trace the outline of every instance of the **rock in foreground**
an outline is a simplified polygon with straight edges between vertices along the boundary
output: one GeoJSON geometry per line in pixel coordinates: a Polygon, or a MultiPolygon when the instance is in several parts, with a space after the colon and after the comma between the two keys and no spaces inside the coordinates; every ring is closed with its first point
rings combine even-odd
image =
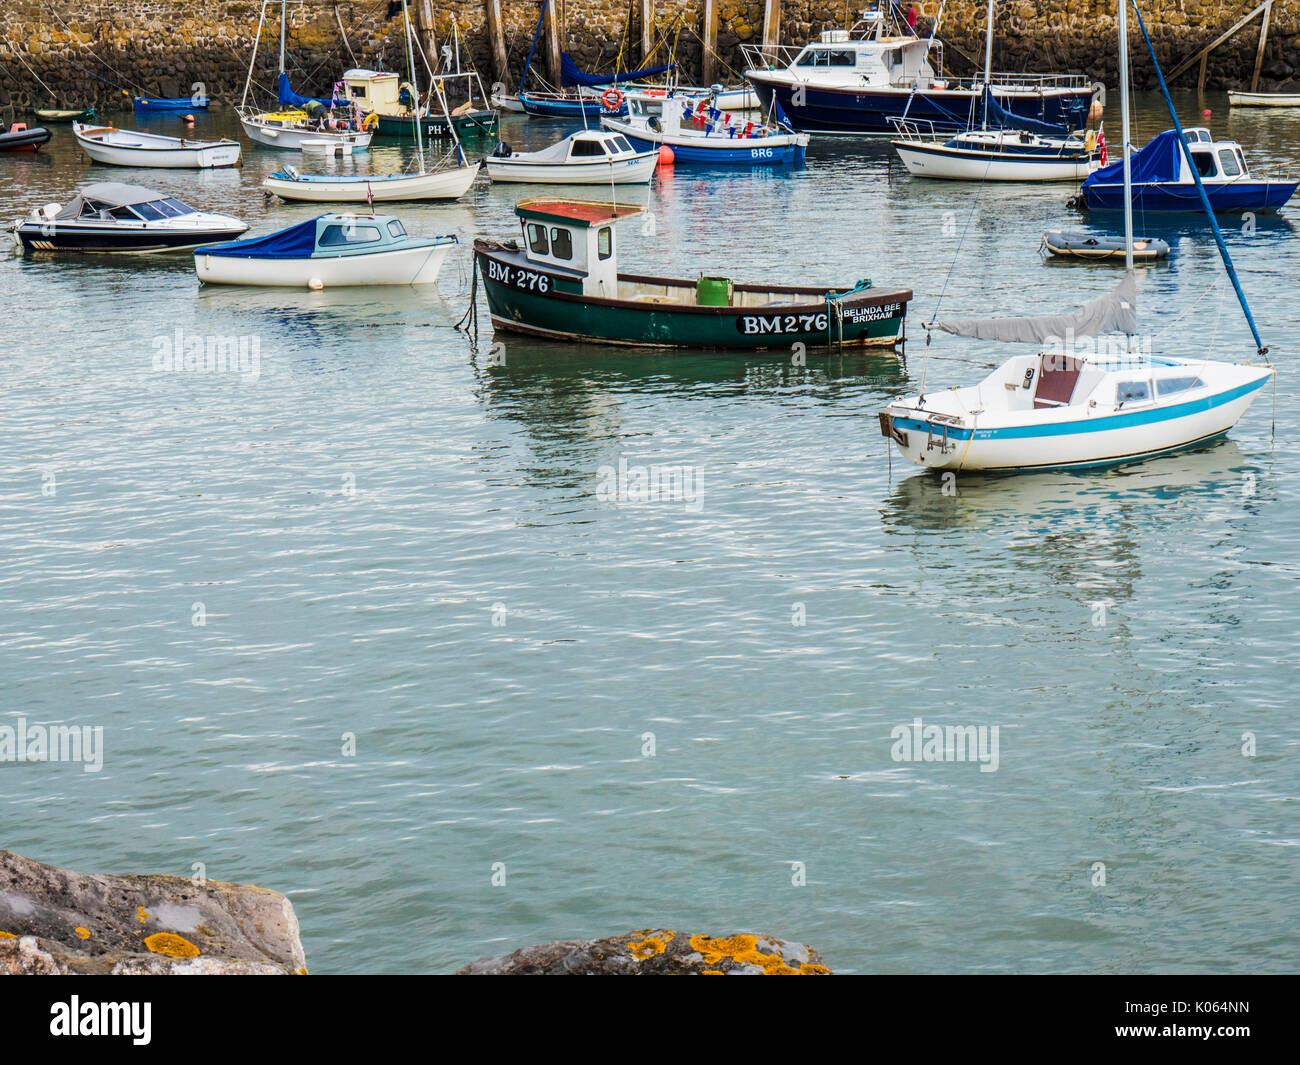
{"type": "Polygon", "coordinates": [[[460,969],[456,975],[830,975],[819,954],[810,947],[765,935],[739,934],[724,938],[659,929],[651,929],[590,941],[569,941],[522,948],[502,957],[480,959],[460,969]]]}
{"type": "Polygon", "coordinates": [[[297,918],[288,899],[277,892],[249,885],[206,880],[201,886],[182,878],[159,875],[121,876],[77,873],[29,860],[0,849],[0,974],[118,974],[278,974],[306,972],[297,918]]]}

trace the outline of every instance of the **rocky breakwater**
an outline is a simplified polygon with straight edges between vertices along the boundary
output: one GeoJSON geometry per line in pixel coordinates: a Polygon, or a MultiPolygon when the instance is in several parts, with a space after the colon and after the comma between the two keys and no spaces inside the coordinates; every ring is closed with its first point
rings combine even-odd
{"type": "Polygon", "coordinates": [[[298,922],[289,900],[277,892],[255,886],[213,881],[201,882],[165,875],[120,876],[78,873],[27,859],[0,849],[0,974],[21,975],[107,974],[111,975],[220,974],[278,975],[307,973],[298,922]]]}
{"type": "Polygon", "coordinates": [[[743,933],[723,938],[664,929],[650,929],[589,941],[566,941],[522,948],[502,957],[480,959],[458,970],[457,975],[830,975],[819,954],[808,945],[789,942],[772,936],[743,933]]]}

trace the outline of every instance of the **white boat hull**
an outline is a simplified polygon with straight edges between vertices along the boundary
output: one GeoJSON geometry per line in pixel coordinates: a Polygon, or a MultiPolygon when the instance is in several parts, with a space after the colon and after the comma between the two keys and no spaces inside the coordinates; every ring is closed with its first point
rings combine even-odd
{"type": "Polygon", "coordinates": [[[1048,158],[1017,158],[995,153],[970,152],[950,149],[945,146],[895,141],[894,147],[909,172],[915,176],[938,179],[969,181],[1045,182],[1082,181],[1096,167],[1092,161],[1048,158]]]}
{"type": "Polygon", "coordinates": [[[509,95],[493,95],[490,99],[491,106],[498,111],[507,111],[517,113],[525,113],[524,106],[514,94],[509,95]]]}
{"type": "Polygon", "coordinates": [[[466,194],[477,177],[479,166],[471,165],[431,173],[382,177],[370,179],[346,178],[323,180],[315,178],[293,180],[271,176],[263,180],[262,187],[285,200],[328,203],[376,203],[424,200],[455,200],[466,194]]]}
{"type": "Polygon", "coordinates": [[[366,131],[333,132],[262,123],[242,116],[240,121],[246,135],[257,144],[284,150],[331,150],[347,152],[369,148],[373,133],[366,131]]]}
{"type": "Polygon", "coordinates": [[[907,442],[894,439],[904,457],[922,467],[938,470],[981,471],[1015,471],[1108,465],[1171,452],[1222,436],[1240,420],[1272,373],[1260,367],[1258,377],[1245,393],[1204,409],[1203,404],[1188,404],[1198,408],[1179,416],[1156,417],[1159,412],[1150,406],[1116,414],[1097,415],[1094,429],[1079,421],[1077,411],[1063,417],[1055,427],[1047,418],[1026,432],[1026,427],[1005,425],[983,429],[975,415],[973,433],[951,427],[945,437],[943,424],[936,421],[925,428],[914,408],[896,403],[887,408],[890,417],[907,442]],[[1140,420],[1145,412],[1153,416],[1148,420],[1140,420]]]}
{"type": "Polygon", "coordinates": [[[199,142],[187,147],[184,140],[104,127],[89,127],[74,123],[73,132],[84,153],[95,162],[110,165],[139,168],[202,169],[230,167],[238,164],[241,152],[240,144],[232,141],[199,142]]]}
{"type": "Polygon", "coordinates": [[[262,259],[204,254],[202,250],[194,252],[196,273],[202,283],[276,287],[323,288],[360,286],[433,284],[453,242],[425,247],[408,248],[362,255],[292,259],[262,259]]]}
{"type": "Polygon", "coordinates": [[[589,162],[540,163],[528,161],[521,157],[486,157],[484,163],[493,183],[527,183],[576,185],[645,184],[651,181],[658,162],[658,152],[641,153],[637,157],[618,160],[601,159],[589,162]]]}
{"type": "Polygon", "coordinates": [[[1285,107],[1300,108],[1300,94],[1253,93],[1229,91],[1228,95],[1230,106],[1285,107]]]}

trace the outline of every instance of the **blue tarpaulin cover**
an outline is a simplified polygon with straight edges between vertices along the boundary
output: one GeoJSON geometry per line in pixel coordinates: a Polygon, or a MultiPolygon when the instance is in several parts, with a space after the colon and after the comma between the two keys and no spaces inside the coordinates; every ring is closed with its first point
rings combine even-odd
{"type": "Polygon", "coordinates": [[[984,94],[984,100],[988,125],[994,128],[1023,130],[1044,135],[1064,136],[1070,132],[1066,127],[1019,115],[1007,110],[999,103],[991,90],[986,88],[984,94]]]}
{"type": "Polygon", "coordinates": [[[563,52],[561,59],[561,83],[562,87],[575,86],[596,86],[629,81],[648,77],[674,69],[673,64],[642,69],[621,74],[599,75],[590,75],[583,72],[576,64],[567,52],[563,52]]]}
{"type": "Polygon", "coordinates": [[[216,244],[202,248],[201,253],[222,256],[266,259],[311,257],[315,249],[317,217],[286,229],[260,237],[216,244]]]}
{"type": "MultiPolygon", "coordinates": [[[[1168,130],[1160,134],[1145,146],[1130,156],[1131,177],[1133,184],[1157,182],[1178,182],[1181,172],[1181,150],[1178,131],[1168,130]]],[[[1117,184],[1123,182],[1123,160],[1121,155],[1118,161],[1095,171],[1083,181],[1084,187],[1100,184],[1117,184]]]]}
{"type": "Polygon", "coordinates": [[[292,90],[288,74],[282,71],[278,78],[278,101],[281,106],[300,108],[305,107],[309,101],[315,101],[326,107],[347,105],[348,101],[344,100],[332,100],[328,98],[319,98],[303,97],[292,90]]]}

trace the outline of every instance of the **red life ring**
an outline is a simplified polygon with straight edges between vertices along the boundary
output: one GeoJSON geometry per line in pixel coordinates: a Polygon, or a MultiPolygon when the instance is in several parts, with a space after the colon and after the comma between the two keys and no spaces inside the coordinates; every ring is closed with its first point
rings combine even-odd
{"type": "Polygon", "coordinates": [[[612,111],[617,111],[622,107],[624,98],[622,93],[615,88],[611,87],[604,92],[601,97],[601,102],[606,109],[612,111]]]}

